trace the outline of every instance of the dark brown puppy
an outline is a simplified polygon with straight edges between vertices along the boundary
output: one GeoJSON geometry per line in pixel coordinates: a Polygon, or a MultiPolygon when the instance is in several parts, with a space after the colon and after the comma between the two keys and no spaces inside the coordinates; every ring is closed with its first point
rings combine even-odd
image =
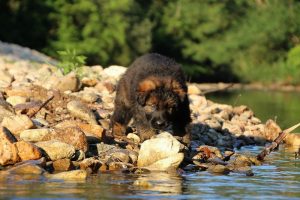
{"type": "Polygon", "coordinates": [[[111,119],[111,123],[112,131],[114,136],[118,135],[121,136],[125,135],[127,125],[132,118],[134,119],[136,127],[142,141],[149,138],[158,132],[158,130],[163,130],[172,124],[173,134],[176,136],[181,136],[186,144],[190,142],[190,135],[186,132],[186,127],[191,120],[190,115],[189,103],[187,95],[187,87],[185,81],[184,75],[179,64],[177,64],[174,60],[158,54],[153,53],[151,54],[147,54],[136,59],[119,81],[117,88],[115,103],[115,109],[111,119]]]}

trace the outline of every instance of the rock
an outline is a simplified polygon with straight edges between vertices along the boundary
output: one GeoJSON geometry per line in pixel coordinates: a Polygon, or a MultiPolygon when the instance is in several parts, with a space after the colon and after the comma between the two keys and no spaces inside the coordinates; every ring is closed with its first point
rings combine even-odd
{"type": "Polygon", "coordinates": [[[34,125],[30,118],[26,115],[17,115],[15,116],[5,117],[3,120],[1,125],[7,128],[14,134],[18,136],[21,132],[27,129],[34,127],[34,125]]]}
{"type": "Polygon", "coordinates": [[[110,154],[112,160],[119,162],[128,163],[129,163],[129,154],[127,150],[119,149],[121,150],[116,150],[116,151],[110,154]]]}
{"type": "Polygon", "coordinates": [[[96,118],[94,114],[89,108],[79,101],[72,101],[67,104],[67,108],[71,115],[75,116],[73,117],[78,117],[78,118],[86,121],[92,124],[98,124],[96,118]]]}
{"type": "Polygon", "coordinates": [[[164,132],[160,134],[155,138],[152,138],[142,143],[138,158],[138,162],[137,163],[138,167],[142,167],[151,170],[155,170],[164,171],[173,168],[177,168],[182,161],[184,156],[183,153],[178,153],[181,149],[181,145],[170,133],[164,132]]]}
{"type": "Polygon", "coordinates": [[[53,88],[53,89],[57,89],[61,91],[61,92],[70,91],[75,92],[79,90],[80,86],[80,82],[78,78],[74,72],[72,72],[60,78],[58,82],[57,82],[53,88]]]}
{"type": "Polygon", "coordinates": [[[223,159],[223,156],[220,150],[216,147],[206,145],[202,145],[196,149],[198,152],[202,152],[207,155],[205,156],[208,158],[212,158],[217,157],[223,159]]]}
{"type": "Polygon", "coordinates": [[[8,72],[1,69],[0,70],[0,78],[1,76],[0,83],[0,88],[5,88],[9,86],[10,86],[10,85],[14,79],[13,76],[8,73],[8,72]]]}
{"type": "Polygon", "coordinates": [[[293,134],[295,133],[289,133],[284,140],[284,142],[288,145],[293,146],[300,147],[300,135],[299,133],[293,134]]]}
{"type": "Polygon", "coordinates": [[[47,141],[35,143],[35,145],[41,148],[51,160],[55,161],[56,160],[67,158],[72,159],[75,155],[75,148],[71,145],[59,141],[53,140],[49,140],[51,141],[47,141]]]}
{"type": "Polygon", "coordinates": [[[72,170],[74,171],[62,172],[54,174],[50,174],[46,175],[47,178],[52,179],[58,179],[75,181],[82,180],[86,180],[87,176],[87,172],[84,170],[72,170]]]}
{"type": "Polygon", "coordinates": [[[37,160],[41,158],[42,156],[42,154],[40,150],[34,145],[30,143],[24,141],[20,141],[15,143],[16,146],[18,151],[18,155],[21,159],[22,161],[33,160],[37,160]]]}
{"type": "Polygon", "coordinates": [[[141,141],[139,136],[133,133],[129,133],[127,136],[127,138],[132,140],[134,143],[139,144],[140,142],[141,141]]]}
{"type": "Polygon", "coordinates": [[[75,127],[67,127],[63,129],[57,128],[49,134],[45,135],[46,136],[42,139],[45,141],[50,140],[57,140],[73,146],[77,150],[83,150],[85,153],[88,149],[88,145],[87,140],[85,135],[79,128],[75,127]]]}
{"type": "Polygon", "coordinates": [[[279,135],[279,134],[282,130],[281,129],[273,120],[269,119],[266,123],[265,125],[264,132],[265,138],[270,141],[274,141],[279,135]]]}
{"type": "Polygon", "coordinates": [[[8,173],[13,174],[31,174],[40,175],[46,173],[46,171],[41,167],[35,164],[31,163],[23,163],[25,164],[18,165],[14,167],[9,169],[10,170],[7,170],[8,173]]]}
{"type": "Polygon", "coordinates": [[[66,171],[73,170],[74,168],[74,166],[71,160],[69,159],[60,159],[53,162],[53,167],[55,171],[66,171]]]}
{"type": "Polygon", "coordinates": [[[203,92],[194,84],[189,84],[188,87],[188,94],[191,95],[199,95],[203,92]]]}
{"type": "Polygon", "coordinates": [[[96,102],[99,98],[100,97],[96,94],[91,92],[83,92],[79,97],[84,101],[88,103],[92,103],[96,102]]]}
{"type": "Polygon", "coordinates": [[[0,165],[6,165],[13,164],[19,161],[20,159],[18,155],[18,151],[17,148],[14,143],[17,142],[16,138],[10,133],[8,129],[4,127],[0,127],[0,165]]]}
{"type": "Polygon", "coordinates": [[[26,97],[16,96],[11,96],[9,97],[5,100],[13,106],[18,105],[16,104],[21,104],[26,103],[27,99],[26,97]]]}
{"type": "Polygon", "coordinates": [[[20,139],[24,140],[25,141],[32,142],[36,142],[43,141],[43,139],[45,136],[50,134],[53,130],[45,128],[40,128],[42,129],[31,129],[25,130],[20,133],[20,139]]]}
{"type": "Polygon", "coordinates": [[[126,72],[127,68],[126,68],[122,66],[113,65],[111,66],[110,66],[104,69],[102,75],[108,78],[113,78],[111,79],[119,80],[122,75],[126,72]]]}
{"type": "Polygon", "coordinates": [[[2,122],[3,118],[12,116],[16,115],[14,113],[14,110],[11,105],[1,98],[0,99],[0,122],[2,122]]]}
{"type": "Polygon", "coordinates": [[[85,170],[87,170],[89,168],[92,172],[96,173],[98,170],[102,165],[102,163],[98,160],[92,157],[91,158],[87,158],[82,161],[79,163],[80,169],[85,170]]]}
{"type": "Polygon", "coordinates": [[[230,170],[230,168],[229,170],[226,166],[222,165],[219,165],[220,164],[216,165],[210,165],[207,170],[210,172],[220,174],[229,174],[230,170]]]}
{"type": "Polygon", "coordinates": [[[102,138],[105,131],[100,125],[94,124],[77,123],[77,126],[84,132],[86,136],[94,136],[100,139],[102,138]]]}
{"type": "Polygon", "coordinates": [[[119,149],[115,146],[113,145],[103,144],[105,143],[98,143],[100,144],[96,144],[95,147],[98,154],[100,156],[107,154],[107,152],[111,151],[115,149],[119,149]]]}
{"type": "Polygon", "coordinates": [[[223,131],[227,129],[228,131],[229,132],[237,136],[242,135],[243,133],[242,128],[241,130],[240,126],[237,125],[230,122],[224,122],[222,126],[223,131]]]}
{"type": "Polygon", "coordinates": [[[144,188],[149,188],[153,187],[153,183],[152,185],[149,181],[145,180],[135,180],[133,184],[135,186],[141,187],[144,188]]]}

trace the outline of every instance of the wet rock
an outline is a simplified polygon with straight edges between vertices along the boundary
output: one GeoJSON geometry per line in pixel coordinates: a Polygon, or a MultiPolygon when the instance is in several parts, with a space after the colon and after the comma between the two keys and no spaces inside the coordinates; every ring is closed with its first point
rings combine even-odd
{"type": "Polygon", "coordinates": [[[15,116],[5,117],[3,120],[1,125],[7,128],[14,134],[18,136],[21,132],[27,129],[33,128],[34,126],[34,125],[30,118],[26,115],[17,115],[15,116]]]}
{"type": "Polygon", "coordinates": [[[35,143],[35,145],[41,148],[45,153],[47,157],[54,161],[57,160],[67,158],[72,159],[75,155],[75,148],[71,145],[59,141],[53,140],[49,140],[51,141],[47,141],[35,143]]]}
{"type": "Polygon", "coordinates": [[[31,163],[23,163],[25,164],[18,165],[14,167],[9,169],[10,170],[7,170],[8,173],[13,174],[31,174],[40,175],[46,173],[46,171],[41,167],[35,164],[31,163]]]}
{"type": "Polygon", "coordinates": [[[57,128],[49,134],[45,135],[46,136],[42,139],[45,141],[50,140],[54,140],[54,139],[65,143],[74,146],[76,150],[83,150],[85,153],[88,149],[88,145],[87,140],[85,135],[79,128],[75,127],[67,127],[63,129],[57,128]]]}
{"type": "Polygon", "coordinates": [[[72,160],[79,161],[84,160],[86,156],[85,157],[85,152],[81,150],[76,150],[74,159],[72,160]]]}
{"type": "Polygon", "coordinates": [[[20,159],[18,155],[18,151],[17,148],[14,143],[17,142],[16,138],[11,134],[9,130],[4,127],[0,127],[0,165],[4,165],[13,164],[19,161],[20,159]]]}
{"type": "Polygon", "coordinates": [[[79,101],[72,101],[67,104],[67,108],[71,115],[75,116],[73,117],[78,117],[78,118],[86,121],[92,124],[98,124],[94,114],[89,108],[79,101]]]}
{"type": "Polygon", "coordinates": [[[135,186],[141,187],[144,188],[149,188],[153,187],[153,184],[146,180],[135,180],[133,184],[135,186]]]}
{"type": "Polygon", "coordinates": [[[142,143],[138,158],[138,167],[141,167],[146,168],[150,170],[157,170],[162,171],[167,170],[171,168],[177,168],[182,161],[184,156],[183,153],[179,153],[181,149],[181,144],[170,134],[166,132],[164,132],[160,134],[155,138],[149,139],[142,143]]]}
{"type": "Polygon", "coordinates": [[[230,168],[229,170],[226,166],[218,164],[216,165],[210,165],[207,170],[212,173],[223,174],[229,174],[230,170],[230,168]]]}
{"type": "Polygon", "coordinates": [[[69,159],[60,159],[53,162],[53,167],[55,171],[66,171],[73,170],[74,168],[74,166],[71,160],[69,159]]]}
{"type": "Polygon", "coordinates": [[[42,153],[41,152],[38,148],[38,147],[28,142],[23,141],[19,141],[15,143],[16,146],[18,151],[18,155],[21,159],[21,161],[32,160],[37,160],[41,158],[42,157],[42,153]]]}
{"type": "Polygon", "coordinates": [[[96,159],[92,157],[93,158],[87,158],[80,162],[79,165],[81,170],[85,170],[90,169],[91,172],[96,173],[102,165],[101,161],[96,159]]]}
{"type": "Polygon", "coordinates": [[[22,104],[26,102],[27,100],[27,98],[26,97],[16,96],[11,96],[9,97],[5,100],[13,106],[17,105],[18,104],[22,104]]]}
{"type": "Polygon", "coordinates": [[[48,174],[45,176],[49,179],[58,179],[75,181],[82,180],[86,180],[88,174],[87,173],[85,170],[72,170],[74,171],[62,172],[54,174],[48,174]]]}
{"type": "Polygon", "coordinates": [[[71,72],[65,76],[60,78],[53,88],[53,89],[57,89],[61,91],[62,92],[66,91],[70,91],[75,92],[79,90],[80,86],[80,82],[78,78],[74,72],[71,72]]]}
{"type": "Polygon", "coordinates": [[[220,150],[216,147],[205,145],[201,145],[203,146],[198,147],[196,150],[201,153],[201,152],[206,155],[204,156],[208,158],[213,158],[217,157],[222,159],[223,157],[223,156],[220,150]]]}
{"type": "Polygon", "coordinates": [[[43,141],[44,137],[45,137],[50,134],[53,130],[45,128],[40,128],[42,129],[31,129],[25,130],[20,133],[20,139],[24,140],[25,141],[32,142],[36,142],[43,141]]]}

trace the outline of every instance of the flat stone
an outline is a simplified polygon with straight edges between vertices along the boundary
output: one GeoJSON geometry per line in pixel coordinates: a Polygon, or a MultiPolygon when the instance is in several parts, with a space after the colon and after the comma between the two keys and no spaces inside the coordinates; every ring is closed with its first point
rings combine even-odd
{"type": "Polygon", "coordinates": [[[66,143],[54,140],[49,140],[51,141],[47,141],[35,143],[35,145],[41,148],[52,161],[53,161],[66,158],[72,159],[75,155],[75,149],[72,145],[66,144],[66,143]]]}
{"type": "Polygon", "coordinates": [[[67,108],[71,115],[75,116],[73,117],[78,117],[80,119],[87,121],[89,123],[94,124],[98,124],[96,118],[94,114],[89,108],[79,101],[71,101],[67,104],[67,108]]]}
{"type": "Polygon", "coordinates": [[[11,96],[9,97],[5,100],[13,106],[20,104],[22,104],[26,102],[27,100],[27,98],[26,97],[16,96],[11,96]]]}
{"type": "Polygon", "coordinates": [[[9,129],[10,131],[11,132],[16,135],[19,136],[20,133],[25,130],[34,127],[34,125],[30,118],[26,115],[17,115],[15,116],[5,117],[3,120],[1,125],[9,129]]]}
{"type": "Polygon", "coordinates": [[[32,142],[36,142],[43,141],[43,139],[45,136],[50,134],[51,133],[51,129],[43,128],[39,129],[31,129],[25,130],[20,133],[20,139],[24,140],[25,141],[32,142]]]}
{"type": "Polygon", "coordinates": [[[18,154],[21,159],[21,161],[33,160],[37,160],[41,158],[42,156],[42,154],[38,147],[28,142],[23,141],[19,141],[15,143],[15,144],[18,150],[18,154]]]}
{"type": "Polygon", "coordinates": [[[6,171],[9,173],[14,174],[31,174],[40,175],[45,173],[46,171],[41,167],[35,164],[31,163],[23,163],[25,164],[18,165],[6,171]]]}
{"type": "Polygon", "coordinates": [[[19,157],[17,148],[14,143],[17,142],[16,138],[13,136],[7,128],[3,127],[0,126],[0,165],[6,165],[13,164],[17,163],[20,159],[19,157]]]}
{"type": "Polygon", "coordinates": [[[55,171],[68,171],[74,169],[74,166],[71,160],[69,159],[60,159],[53,162],[53,167],[55,171]]]}
{"type": "Polygon", "coordinates": [[[84,170],[72,170],[72,171],[56,173],[57,174],[50,174],[46,175],[47,178],[52,179],[58,179],[74,181],[82,180],[86,180],[87,176],[87,172],[84,170]]]}

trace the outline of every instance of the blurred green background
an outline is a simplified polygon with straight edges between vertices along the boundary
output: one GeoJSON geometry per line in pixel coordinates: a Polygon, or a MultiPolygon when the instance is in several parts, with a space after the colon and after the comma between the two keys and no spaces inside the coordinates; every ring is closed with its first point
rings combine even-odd
{"type": "Polygon", "coordinates": [[[87,57],[87,65],[99,64],[105,66],[115,64],[127,66],[138,56],[148,52],[157,52],[174,58],[183,65],[190,80],[205,82],[214,82],[218,81],[231,82],[260,82],[267,83],[300,84],[300,0],[171,0],[154,0],[150,1],[140,0],[0,0],[0,40],[7,42],[15,43],[38,50],[56,58],[58,50],[75,49],[78,53],[87,57]]]}

